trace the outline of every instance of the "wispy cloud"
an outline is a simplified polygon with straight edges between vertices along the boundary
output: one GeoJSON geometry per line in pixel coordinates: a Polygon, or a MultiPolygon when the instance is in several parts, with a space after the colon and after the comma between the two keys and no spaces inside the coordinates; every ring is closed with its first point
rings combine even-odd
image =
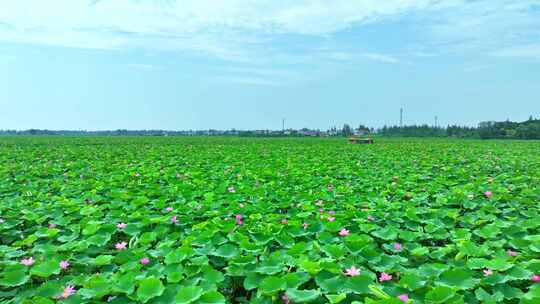
{"type": "MultiPolygon", "coordinates": [[[[502,54],[520,54],[529,56],[535,50],[504,50],[514,45],[534,44],[539,42],[540,14],[537,0],[367,0],[358,1],[344,0],[261,0],[257,1],[235,0],[193,0],[189,1],[169,0],[57,0],[53,1],[31,0],[5,0],[0,11],[0,41],[112,50],[128,48],[190,52],[196,55],[208,55],[224,60],[248,63],[292,58],[288,45],[279,46],[281,42],[288,37],[321,41],[340,33],[370,25],[406,18],[414,24],[415,41],[406,40],[392,46],[391,50],[385,49],[393,38],[381,36],[371,48],[366,48],[367,41],[354,40],[354,49],[343,47],[338,40],[333,40],[336,60],[347,60],[347,56],[359,57],[383,63],[399,63],[403,56],[419,57],[414,53],[407,54],[413,44],[423,54],[446,54],[454,52],[492,52],[500,49],[502,54]]],[[[312,49],[304,49],[304,54],[325,56],[322,52],[315,55],[312,49]]]]}
{"type": "Polygon", "coordinates": [[[373,60],[386,63],[397,63],[400,61],[399,60],[392,56],[374,53],[364,53],[366,54],[361,54],[361,56],[373,60]]]}
{"type": "Polygon", "coordinates": [[[245,85],[266,86],[277,86],[281,83],[274,80],[273,80],[256,77],[251,77],[233,76],[227,75],[229,76],[221,76],[217,77],[218,80],[245,85]]]}
{"type": "Polygon", "coordinates": [[[540,44],[532,44],[530,45],[524,45],[512,47],[504,48],[497,51],[492,54],[499,57],[515,58],[524,59],[531,59],[540,60],[540,44]]]}
{"type": "Polygon", "coordinates": [[[336,52],[331,52],[326,55],[326,57],[334,60],[343,61],[347,61],[351,62],[363,59],[385,63],[390,63],[392,64],[399,63],[399,60],[394,56],[389,55],[385,54],[368,52],[364,53],[360,52],[358,53],[338,51],[334,51],[336,52]]]}
{"type": "Polygon", "coordinates": [[[427,15],[425,27],[429,35],[425,45],[442,50],[446,53],[465,53],[469,52],[488,53],[498,49],[505,48],[515,45],[538,42],[540,38],[538,30],[540,26],[540,11],[537,7],[539,3],[537,0],[495,0],[491,1],[485,0],[470,1],[462,0],[448,1],[449,7],[435,15],[427,15]]]}
{"type": "Polygon", "coordinates": [[[440,6],[439,0],[367,0],[361,1],[339,0],[330,1],[322,0],[289,0],[283,1],[265,0],[255,1],[233,0],[197,0],[189,1],[159,0],[137,1],[133,0],[93,1],[56,0],[53,5],[50,1],[34,0],[19,0],[3,3],[0,12],[0,22],[8,26],[0,29],[0,40],[16,42],[46,44],[104,49],[115,49],[125,47],[172,48],[177,49],[203,50],[224,57],[238,57],[238,46],[250,44],[245,41],[251,37],[257,39],[262,35],[277,35],[290,34],[324,36],[361,24],[372,23],[382,19],[415,10],[431,9],[440,6]]]}
{"type": "Polygon", "coordinates": [[[132,68],[132,69],[148,71],[156,70],[160,70],[162,68],[160,67],[155,65],[136,63],[131,63],[133,64],[128,64],[128,67],[132,68]]]}

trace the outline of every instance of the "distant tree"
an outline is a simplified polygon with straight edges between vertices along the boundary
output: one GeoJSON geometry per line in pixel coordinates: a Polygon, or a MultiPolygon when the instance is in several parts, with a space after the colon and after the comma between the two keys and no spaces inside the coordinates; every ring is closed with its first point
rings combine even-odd
{"type": "Polygon", "coordinates": [[[351,136],[353,133],[352,129],[348,124],[344,124],[341,132],[342,136],[351,136]]]}

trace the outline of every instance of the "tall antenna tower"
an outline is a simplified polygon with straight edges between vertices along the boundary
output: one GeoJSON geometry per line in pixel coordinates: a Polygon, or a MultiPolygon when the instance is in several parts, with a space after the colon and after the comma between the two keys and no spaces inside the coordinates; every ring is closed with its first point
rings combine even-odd
{"type": "Polygon", "coordinates": [[[285,118],[283,118],[282,121],[282,132],[285,132],[285,118]]]}
{"type": "Polygon", "coordinates": [[[403,108],[400,108],[400,128],[404,127],[403,126],[403,108]]]}
{"type": "Polygon", "coordinates": [[[438,116],[435,116],[435,128],[439,127],[438,126],[438,116]]]}

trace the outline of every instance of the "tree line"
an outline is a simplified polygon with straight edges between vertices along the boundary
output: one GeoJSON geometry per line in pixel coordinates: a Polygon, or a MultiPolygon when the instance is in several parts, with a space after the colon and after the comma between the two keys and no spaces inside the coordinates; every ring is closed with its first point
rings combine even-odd
{"type": "Polygon", "coordinates": [[[281,130],[217,130],[213,129],[205,130],[186,130],[180,131],[158,130],[127,130],[123,129],[98,131],[74,130],[43,130],[39,129],[19,130],[0,130],[0,135],[46,135],[69,136],[231,136],[254,137],[292,137],[351,136],[355,135],[362,136],[378,135],[388,137],[442,137],[465,138],[494,139],[540,139],[540,119],[535,119],[531,116],[526,122],[513,122],[509,121],[499,122],[492,121],[482,122],[475,127],[452,125],[445,127],[438,127],[426,125],[387,126],[377,129],[360,124],[357,128],[345,123],[342,128],[332,127],[327,130],[311,129],[306,128],[281,130]]]}
{"type": "Polygon", "coordinates": [[[492,139],[540,139],[540,119],[535,119],[531,116],[528,121],[520,122],[513,122],[509,121],[499,122],[492,121],[479,123],[477,127],[472,127],[452,125],[445,127],[437,127],[425,125],[417,125],[398,127],[400,126],[383,127],[378,132],[381,136],[396,137],[444,137],[467,138],[492,139]]]}

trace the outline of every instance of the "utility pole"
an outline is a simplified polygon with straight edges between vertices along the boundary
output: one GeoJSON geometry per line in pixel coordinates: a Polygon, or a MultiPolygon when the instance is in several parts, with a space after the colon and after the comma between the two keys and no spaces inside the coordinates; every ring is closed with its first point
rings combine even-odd
{"type": "Polygon", "coordinates": [[[404,127],[403,126],[403,108],[400,108],[400,128],[404,127]]]}
{"type": "Polygon", "coordinates": [[[283,118],[282,121],[282,131],[284,134],[285,130],[285,118],[283,118]]]}

